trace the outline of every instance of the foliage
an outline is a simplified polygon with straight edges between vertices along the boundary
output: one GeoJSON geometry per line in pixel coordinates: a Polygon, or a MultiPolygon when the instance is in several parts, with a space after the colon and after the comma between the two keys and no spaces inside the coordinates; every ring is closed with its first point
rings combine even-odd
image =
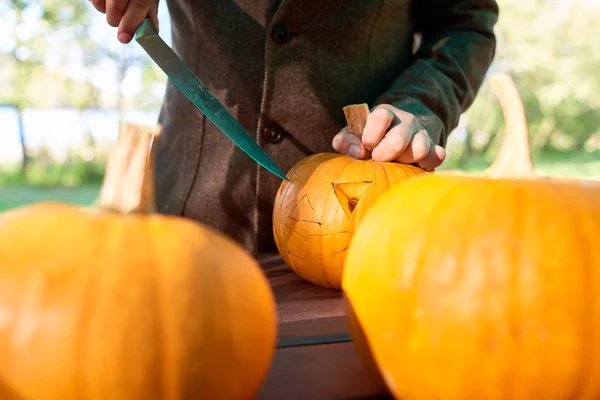
{"type": "Polygon", "coordinates": [[[21,170],[11,174],[12,178],[36,184],[75,184],[89,180],[97,180],[102,161],[71,160],[64,165],[41,163],[32,159],[43,157],[34,153],[28,146],[22,122],[22,111],[27,108],[74,108],[82,111],[91,108],[116,108],[121,118],[127,108],[134,106],[136,110],[157,110],[162,98],[147,92],[164,80],[148,57],[140,57],[142,51],[137,45],[122,45],[114,38],[103,38],[97,27],[98,18],[104,19],[87,0],[12,0],[0,4],[0,24],[4,23],[9,33],[0,47],[0,82],[8,84],[0,85],[0,103],[15,107],[19,118],[19,130],[22,152],[21,170]],[[127,97],[123,88],[124,79],[134,69],[138,69],[144,83],[137,92],[127,97]]]}
{"type": "MultiPolygon", "coordinates": [[[[600,133],[600,75],[596,74],[600,67],[600,50],[593,38],[600,37],[600,3],[592,1],[572,0],[547,2],[542,0],[499,0],[500,19],[496,29],[498,48],[492,68],[509,72],[517,83],[526,109],[534,152],[553,150],[582,150],[593,135],[600,133]]],[[[449,148],[451,156],[444,167],[451,168],[462,164],[474,154],[488,158],[497,150],[500,141],[496,138],[505,128],[499,105],[484,83],[473,105],[466,113],[468,124],[468,138],[451,138],[449,148]]]]}
{"type": "Polygon", "coordinates": [[[89,206],[94,203],[98,195],[99,189],[99,185],[88,184],[75,187],[42,187],[27,185],[22,185],[0,186],[0,212],[23,205],[35,203],[42,201],[55,201],[84,206],[89,206]]]}
{"type": "Polygon", "coordinates": [[[10,168],[0,169],[0,186],[29,185],[39,187],[73,187],[85,184],[98,184],[103,180],[108,150],[97,147],[91,147],[78,151],[71,151],[66,161],[56,161],[50,155],[47,149],[43,149],[31,158],[28,166],[24,173],[18,169],[10,168]]]}
{"type": "Polygon", "coordinates": [[[155,109],[160,106],[161,96],[148,96],[147,88],[153,84],[162,84],[165,79],[150,60],[136,44],[123,45],[117,41],[112,29],[110,39],[102,36],[106,31],[97,31],[98,20],[103,18],[87,0],[11,0],[6,4],[0,5],[0,21],[12,27],[7,42],[9,46],[0,50],[1,69],[5,69],[10,76],[10,90],[0,90],[0,103],[15,105],[19,108],[32,107],[70,107],[81,109],[100,107],[113,108],[135,104],[136,109],[155,109]],[[121,83],[132,67],[138,69],[146,79],[144,87],[128,99],[122,99],[121,83]],[[107,73],[114,69],[116,74],[107,73]],[[74,62],[78,67],[73,69],[74,62]]]}
{"type": "Polygon", "coordinates": [[[41,96],[35,96],[36,87],[33,82],[47,80],[45,63],[49,50],[48,40],[57,29],[68,29],[89,24],[89,16],[87,12],[85,2],[65,0],[11,0],[8,5],[8,13],[14,17],[14,29],[10,38],[11,48],[8,53],[13,64],[12,75],[12,90],[9,99],[4,99],[3,103],[13,104],[19,109],[33,105],[41,96]]]}
{"type": "Polygon", "coordinates": [[[36,158],[32,158],[24,175],[20,170],[14,169],[7,169],[0,172],[0,185],[10,185],[25,184],[40,187],[74,187],[83,184],[98,183],[103,179],[105,166],[103,161],[99,160],[94,160],[88,161],[80,159],[67,162],[53,162],[49,163],[41,162],[36,158]]]}
{"type": "MultiPolygon", "coordinates": [[[[0,23],[7,27],[9,35],[0,44],[0,104],[11,104],[19,110],[31,107],[41,108],[68,107],[83,110],[94,108],[110,108],[144,110],[158,110],[163,98],[156,89],[165,83],[164,75],[135,44],[122,46],[116,39],[114,30],[109,28],[87,0],[10,0],[0,3],[0,23]],[[138,80],[138,90],[133,92],[122,86],[124,77],[132,75],[138,80]],[[77,73],[70,69],[72,63],[78,64],[77,73]]],[[[534,155],[543,158],[544,154],[578,154],[570,162],[586,164],[585,153],[597,158],[600,144],[600,50],[593,39],[600,36],[600,3],[596,0],[565,0],[548,2],[543,0],[498,0],[501,17],[496,28],[498,47],[492,69],[506,70],[513,76],[523,98],[529,122],[534,155]]],[[[484,83],[474,103],[465,114],[466,136],[457,131],[449,137],[448,158],[443,168],[469,168],[489,161],[497,150],[504,127],[501,111],[496,99],[484,83]]],[[[104,160],[72,159],[63,166],[47,161],[41,163],[37,154],[26,150],[23,137],[23,156],[32,159],[22,177],[17,173],[0,173],[0,183],[13,180],[44,185],[72,184],[98,179],[98,168],[104,160]]],[[[583,175],[596,174],[594,167],[583,175]]]]}

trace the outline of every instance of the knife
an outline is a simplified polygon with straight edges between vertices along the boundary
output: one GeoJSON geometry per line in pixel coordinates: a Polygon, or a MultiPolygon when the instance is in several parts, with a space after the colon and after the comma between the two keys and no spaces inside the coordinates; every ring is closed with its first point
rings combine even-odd
{"type": "Polygon", "coordinates": [[[146,18],[137,29],[135,39],[148,54],[165,73],[169,79],[196,107],[239,147],[254,160],[263,167],[283,180],[287,180],[286,176],[272,160],[198,78],[185,64],[181,58],[162,40],[150,19],[146,18]]]}

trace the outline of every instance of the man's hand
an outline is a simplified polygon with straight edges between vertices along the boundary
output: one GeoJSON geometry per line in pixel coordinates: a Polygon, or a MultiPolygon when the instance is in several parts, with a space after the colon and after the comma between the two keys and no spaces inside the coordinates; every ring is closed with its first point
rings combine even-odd
{"type": "Polygon", "coordinates": [[[445,150],[440,146],[433,143],[426,131],[412,114],[398,109],[390,105],[384,104],[375,108],[369,115],[362,136],[362,140],[357,136],[349,132],[347,128],[342,129],[333,139],[333,147],[338,152],[359,159],[364,159],[370,153],[373,160],[382,162],[393,161],[408,164],[415,164],[426,170],[432,170],[441,165],[446,155],[445,150]]]}
{"type": "Polygon", "coordinates": [[[107,23],[114,27],[118,27],[118,31],[117,36],[119,41],[123,43],[129,43],[133,37],[137,28],[146,17],[149,17],[158,31],[158,20],[157,16],[158,10],[158,0],[90,0],[94,7],[99,11],[106,14],[107,23]]]}

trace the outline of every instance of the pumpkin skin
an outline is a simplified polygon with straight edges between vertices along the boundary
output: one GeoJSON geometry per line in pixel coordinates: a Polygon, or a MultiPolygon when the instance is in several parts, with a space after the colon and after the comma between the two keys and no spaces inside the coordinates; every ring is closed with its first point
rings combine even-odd
{"type": "Polygon", "coordinates": [[[356,221],[364,215],[375,198],[395,183],[427,172],[415,166],[396,163],[383,163],[370,160],[359,160],[334,153],[321,153],[305,158],[294,166],[287,175],[288,181],[282,182],[274,202],[273,227],[275,242],[284,261],[303,279],[326,288],[340,290],[343,265],[347,248],[354,232],[356,221]],[[362,201],[361,197],[368,193],[369,201],[362,201]]]}
{"type": "Polygon", "coordinates": [[[345,264],[343,288],[353,314],[352,335],[358,338],[360,352],[367,361],[370,357],[395,398],[406,400],[433,399],[496,399],[527,400],[600,398],[600,369],[596,367],[600,348],[594,344],[600,320],[600,300],[593,286],[600,278],[600,185],[593,181],[541,179],[527,167],[527,159],[510,159],[503,153],[496,165],[487,176],[440,174],[417,178],[397,185],[378,198],[360,224],[350,246],[345,264]],[[401,199],[403,207],[396,206],[401,199]]]}
{"type": "Polygon", "coordinates": [[[151,179],[151,173],[133,162],[136,152],[142,153],[148,139],[139,138],[138,144],[118,142],[112,158],[121,158],[121,166],[109,165],[99,209],[85,209],[58,203],[40,203],[9,211],[0,217],[0,303],[0,392],[13,393],[16,399],[36,400],[103,399],[183,399],[194,398],[249,399],[256,395],[270,366],[276,342],[276,312],[273,294],[263,273],[254,259],[226,236],[190,220],[142,212],[153,206],[143,195],[135,212],[120,212],[123,203],[111,202],[115,211],[107,211],[111,190],[120,187],[106,182],[115,179],[125,185],[111,195],[133,198],[143,192],[148,196],[152,190],[135,186],[151,179]]]}
{"type": "Polygon", "coordinates": [[[600,370],[592,367],[600,357],[600,349],[594,346],[595,326],[600,324],[600,301],[592,283],[600,280],[600,186],[593,183],[572,184],[564,181],[488,180],[483,178],[430,176],[401,183],[381,196],[360,224],[349,249],[345,267],[343,288],[355,312],[377,364],[390,390],[398,399],[553,399],[596,398],[600,397],[600,370]],[[396,207],[401,199],[403,207],[396,207]]]}

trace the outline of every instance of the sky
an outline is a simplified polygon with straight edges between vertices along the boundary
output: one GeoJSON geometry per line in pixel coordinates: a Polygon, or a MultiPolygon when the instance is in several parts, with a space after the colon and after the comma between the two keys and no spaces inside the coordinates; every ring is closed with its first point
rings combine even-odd
{"type": "MultiPolygon", "coordinates": [[[[110,142],[115,139],[118,131],[118,116],[116,111],[88,111],[82,114],[73,110],[63,109],[25,110],[23,118],[27,145],[34,150],[43,145],[50,147],[53,155],[60,159],[65,157],[70,146],[77,146],[87,129],[98,142],[110,142]]],[[[55,51],[50,50],[45,64],[49,70],[61,68],[66,69],[69,76],[76,80],[86,80],[86,74],[81,59],[81,49],[71,48],[66,50],[67,58],[62,57],[66,53],[63,48],[67,32],[56,31],[49,42],[55,51]]],[[[19,162],[21,155],[18,131],[18,121],[15,109],[0,107],[0,125],[2,129],[0,136],[0,165],[19,162]]],[[[93,37],[102,45],[117,49],[133,46],[137,57],[149,57],[134,40],[126,45],[119,43],[116,36],[117,29],[108,25],[103,14],[96,11],[91,4],[87,3],[94,17],[91,29],[93,37]]],[[[14,15],[8,12],[7,4],[0,0],[0,52],[10,52],[14,46],[13,35],[16,25],[14,15]]],[[[108,61],[98,66],[92,75],[92,83],[109,91],[117,91],[116,70],[113,64],[108,61]]],[[[26,21],[16,33],[22,40],[39,34],[39,11],[31,7],[23,17],[26,21]]],[[[141,82],[141,71],[133,66],[128,73],[123,83],[123,94],[127,96],[142,90],[141,82]]],[[[162,1],[159,7],[160,35],[167,44],[171,45],[171,28],[166,1],[162,1]]],[[[150,125],[154,124],[158,116],[158,110],[148,113],[131,112],[126,117],[127,121],[150,125]]],[[[157,88],[154,95],[162,96],[164,86],[157,88]]]]}

